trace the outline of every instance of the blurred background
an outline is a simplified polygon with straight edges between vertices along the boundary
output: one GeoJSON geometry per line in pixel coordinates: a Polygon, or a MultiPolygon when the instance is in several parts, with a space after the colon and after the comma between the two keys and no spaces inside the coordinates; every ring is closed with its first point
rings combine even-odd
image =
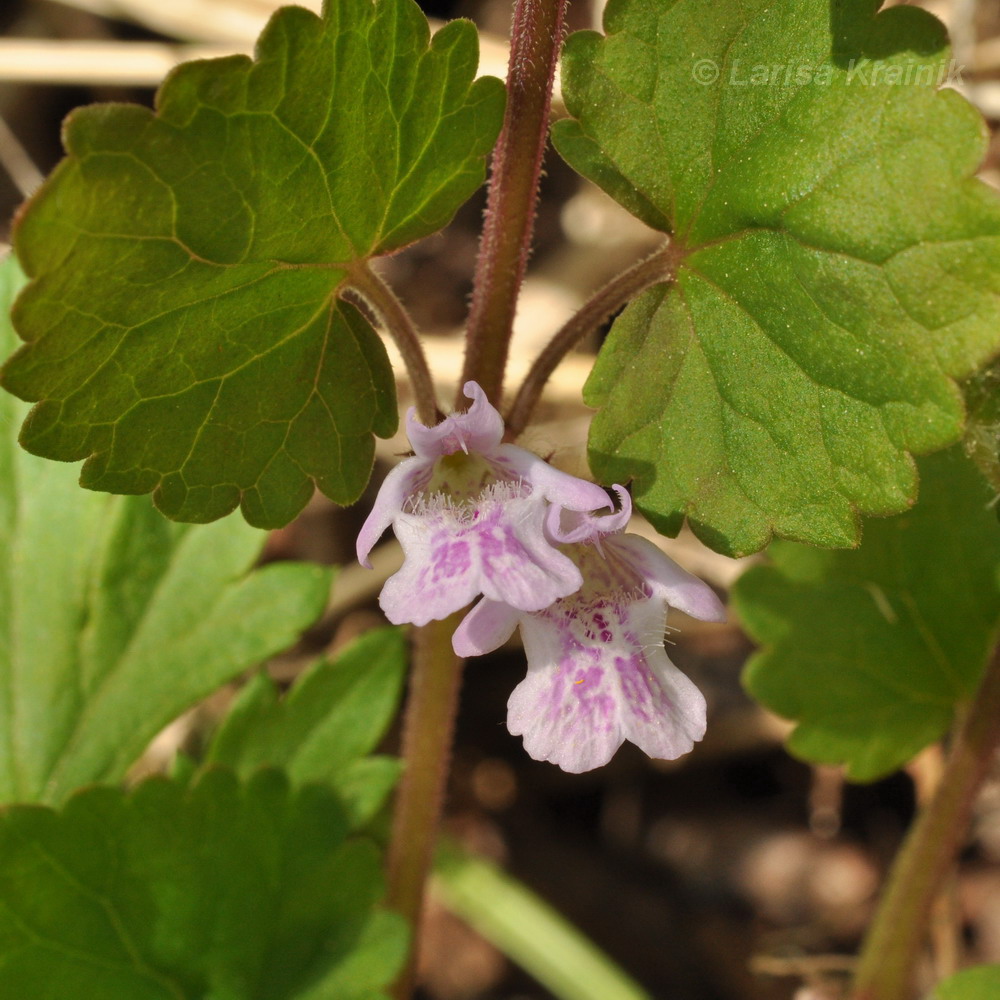
{"type": "MultiPolygon", "coordinates": [[[[446,820],[450,833],[466,847],[494,860],[551,902],[658,998],[666,1000],[783,1000],[837,996],[883,876],[918,801],[934,783],[941,759],[931,748],[904,773],[870,786],[847,786],[836,768],[812,768],[790,758],[781,747],[789,727],[752,704],[740,688],[741,667],[752,648],[736,622],[708,626],[673,612],[670,655],[698,683],[710,702],[709,737],[681,762],[651,762],[627,744],[606,769],[578,777],[528,759],[504,725],[506,698],[525,670],[516,645],[468,666],[446,820]]],[[[60,159],[59,123],[73,107],[97,101],[152,103],[155,86],[176,61],[248,51],[276,2],[255,0],[0,0],[0,242],[7,241],[18,207],[60,159]]],[[[545,341],[594,289],[658,244],[660,239],[552,156],[547,158],[534,255],[519,311],[509,380],[514,385],[545,341]]],[[[304,558],[343,566],[327,615],[299,649],[269,666],[276,677],[289,682],[318,648],[337,646],[380,621],[374,597],[400,559],[393,542],[377,551],[374,574],[353,565],[353,539],[368,504],[342,511],[318,496],[296,522],[271,537],[267,558],[304,558]]],[[[478,194],[445,231],[384,262],[385,273],[424,331],[442,401],[452,398],[461,365],[460,331],[468,301],[484,198],[478,194]]],[[[1000,961],[1000,782],[987,787],[951,899],[941,906],[934,932],[934,972],[946,972],[960,961],[1000,961]]],[[[432,899],[422,964],[426,1000],[540,1000],[552,996],[432,899]]],[[[982,110],[994,133],[982,178],[1000,187],[996,124],[1000,119],[1000,5],[993,0],[929,0],[923,5],[950,25],[963,92],[982,110]]],[[[595,343],[564,362],[524,443],[570,471],[583,472],[588,413],[579,400],[595,343]]],[[[470,17],[484,32],[483,71],[504,76],[511,0],[426,0],[422,5],[431,18],[470,17]]],[[[744,565],[713,553],[685,534],[659,543],[681,564],[708,580],[723,597],[744,565]]],[[[224,692],[158,740],[145,765],[155,769],[179,743],[195,744],[232,692],[224,692]]],[[[574,0],[569,17],[573,29],[600,25],[600,3],[574,0]]],[[[383,473],[408,446],[401,438],[380,443],[379,462],[383,473]]],[[[640,522],[631,529],[655,535],[640,522]]]]}

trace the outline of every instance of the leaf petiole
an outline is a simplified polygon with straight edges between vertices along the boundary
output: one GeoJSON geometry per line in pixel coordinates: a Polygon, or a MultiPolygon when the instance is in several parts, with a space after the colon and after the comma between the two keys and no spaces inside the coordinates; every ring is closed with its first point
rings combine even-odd
{"type": "Polygon", "coordinates": [[[602,288],[560,328],[533,363],[520,388],[506,418],[508,433],[513,439],[525,429],[540,398],[546,382],[569,351],[633,298],[651,286],[672,281],[683,252],[679,244],[668,242],[664,246],[615,277],[602,288]]]}
{"type": "Polygon", "coordinates": [[[339,291],[340,297],[355,304],[359,301],[373,312],[381,324],[397,345],[408,373],[419,419],[427,426],[434,426],[442,416],[437,404],[433,381],[417,329],[410,315],[389,285],[364,261],[350,269],[347,282],[339,291]]]}

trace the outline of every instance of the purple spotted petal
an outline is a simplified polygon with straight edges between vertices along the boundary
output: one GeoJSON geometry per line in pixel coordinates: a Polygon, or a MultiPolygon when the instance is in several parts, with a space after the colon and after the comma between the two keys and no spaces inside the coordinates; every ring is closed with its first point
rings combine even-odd
{"type": "Polygon", "coordinates": [[[357,557],[360,564],[367,568],[371,568],[368,556],[378,539],[400,513],[406,501],[425,486],[432,472],[432,464],[426,460],[418,457],[405,460],[390,471],[379,490],[371,511],[359,533],[356,544],[357,557]]]}
{"type": "Polygon", "coordinates": [[[603,543],[615,555],[627,562],[644,581],[655,597],[697,619],[709,621],[724,621],[726,617],[725,607],[710,587],[701,580],[684,570],[652,543],[638,535],[626,534],[607,539],[603,543]]]}
{"type": "Polygon", "coordinates": [[[470,381],[463,386],[463,393],[474,402],[466,412],[451,415],[433,427],[427,427],[416,419],[414,409],[409,409],[406,420],[407,434],[416,455],[425,459],[434,459],[461,451],[467,453],[471,452],[488,453],[499,447],[503,435],[504,425],[501,415],[489,402],[485,393],[476,382],[470,381]]]}
{"type": "Polygon", "coordinates": [[[380,595],[380,604],[392,623],[410,622],[417,625],[441,619],[471,602],[479,594],[526,612],[542,609],[579,588],[583,578],[573,561],[550,546],[543,535],[544,502],[540,495],[510,496],[512,488],[502,485],[488,489],[474,513],[442,503],[422,512],[398,515],[393,525],[404,552],[404,567],[387,581],[380,595]]]}
{"type": "Polygon", "coordinates": [[[534,759],[550,761],[575,774],[606,764],[626,738],[652,757],[671,760],[689,751],[705,730],[705,701],[695,685],[669,662],[662,645],[666,608],[655,598],[632,603],[585,608],[569,598],[543,613],[521,616],[521,629],[529,665],[528,675],[513,692],[508,703],[508,727],[513,734],[523,736],[525,749],[534,759]]]}
{"type": "Polygon", "coordinates": [[[465,658],[486,654],[498,648],[511,637],[519,622],[522,613],[506,604],[484,598],[464,617],[453,635],[453,649],[457,655],[465,658]]]}

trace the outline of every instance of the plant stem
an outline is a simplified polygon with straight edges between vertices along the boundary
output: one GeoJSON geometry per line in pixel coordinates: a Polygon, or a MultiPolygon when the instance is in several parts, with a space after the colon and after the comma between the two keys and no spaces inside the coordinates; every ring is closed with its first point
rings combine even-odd
{"type": "MultiPolygon", "coordinates": [[[[456,409],[467,405],[461,386],[468,380],[477,380],[492,401],[499,401],[517,297],[531,243],[552,86],[568,0],[517,0],[513,22],[505,120],[494,154],[489,197],[474,284],[463,376],[459,385],[456,409]]],[[[403,738],[404,772],[397,797],[387,861],[387,903],[406,918],[414,932],[408,963],[393,989],[394,1000],[408,1000],[413,993],[419,944],[418,933],[425,886],[430,869],[448,771],[462,666],[450,643],[459,618],[457,614],[442,622],[432,622],[416,630],[403,738]]],[[[429,372],[422,387],[426,364],[416,333],[394,295],[367,269],[359,270],[348,283],[382,316],[404,355],[421,409],[420,419],[429,425],[438,421],[429,372]]]]}
{"type": "Polygon", "coordinates": [[[476,269],[466,344],[466,358],[456,406],[466,405],[460,388],[468,379],[478,381],[491,401],[499,403],[517,299],[531,246],[542,161],[545,148],[553,79],[564,32],[564,18],[568,0],[516,0],[512,29],[507,85],[507,101],[504,123],[493,154],[488,202],[476,269]]]}
{"type": "Polygon", "coordinates": [[[463,662],[452,650],[452,635],[462,616],[458,612],[443,621],[434,621],[415,630],[409,692],[405,715],[402,753],[404,769],[396,800],[387,863],[387,901],[389,906],[404,916],[413,930],[408,961],[393,989],[394,1000],[409,1000],[414,989],[419,940],[419,929],[424,895],[438,832],[438,826],[448,772],[463,662]]]}
{"type": "Polygon", "coordinates": [[[340,296],[350,301],[355,298],[371,309],[397,345],[408,373],[419,419],[427,426],[434,426],[442,416],[437,405],[433,381],[416,327],[405,308],[393,291],[365,262],[349,271],[347,283],[340,291],[340,296]]]}
{"type": "Polygon", "coordinates": [[[669,243],[613,279],[599,291],[575,314],[557,332],[534,362],[519,390],[506,419],[508,436],[515,437],[524,430],[539,399],[545,384],[565,355],[588,334],[594,331],[614,313],[641,292],[655,284],[672,280],[683,252],[677,244],[669,243]]]}
{"type": "Polygon", "coordinates": [[[1000,741],[1000,647],[994,653],[978,691],[959,728],[936,793],[918,817],[896,859],[873,922],[864,943],[851,1000],[910,1000],[914,969],[926,938],[932,908],[951,872],[958,852],[966,837],[977,793],[987,774],[1000,741]]]}

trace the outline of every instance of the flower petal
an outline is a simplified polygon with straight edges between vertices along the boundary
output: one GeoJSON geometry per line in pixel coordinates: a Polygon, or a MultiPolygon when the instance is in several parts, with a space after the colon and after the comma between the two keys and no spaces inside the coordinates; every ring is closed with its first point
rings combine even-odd
{"type": "Polygon", "coordinates": [[[632,628],[639,637],[648,636],[655,630],[659,643],[634,647],[629,655],[614,658],[623,696],[621,721],[624,737],[652,758],[672,760],[690,751],[694,743],[702,739],[706,729],[706,705],[704,697],[695,684],[670,661],[662,644],[664,614],[658,607],[660,602],[655,598],[632,605],[630,617],[632,628]]]}
{"type": "Polygon", "coordinates": [[[456,654],[465,658],[486,654],[498,648],[510,638],[517,626],[522,613],[504,603],[483,598],[463,619],[453,635],[453,648],[456,654]]]}
{"type": "Polygon", "coordinates": [[[432,464],[423,458],[416,457],[404,460],[390,471],[379,490],[372,508],[359,533],[356,544],[357,557],[360,564],[370,569],[369,554],[379,538],[401,511],[405,501],[425,485],[432,471],[432,464]]]}
{"type": "Polygon", "coordinates": [[[578,590],[582,584],[582,575],[574,562],[552,546],[545,537],[543,527],[546,506],[541,494],[533,493],[525,497],[507,501],[495,523],[488,515],[480,525],[479,536],[483,561],[482,593],[487,598],[505,603],[521,611],[536,611],[547,607],[557,600],[578,590]]]}
{"type": "Polygon", "coordinates": [[[683,569],[651,542],[635,534],[626,534],[607,539],[604,544],[631,564],[638,574],[645,579],[655,597],[697,619],[708,621],[726,621],[726,609],[709,585],[683,569]]]}
{"type": "Polygon", "coordinates": [[[487,453],[497,448],[502,440],[504,425],[501,415],[489,402],[485,393],[476,382],[470,381],[463,386],[463,393],[474,402],[467,411],[450,415],[434,427],[428,427],[418,421],[412,408],[408,411],[406,420],[407,434],[416,454],[425,459],[434,459],[461,451],[487,453]]]}
{"type": "Polygon", "coordinates": [[[574,774],[606,764],[626,738],[651,756],[671,760],[689,751],[705,731],[705,702],[697,687],[670,662],[661,644],[667,608],[656,597],[621,606],[582,608],[570,598],[544,613],[522,616],[521,629],[530,671],[508,700],[508,727],[514,735],[523,735],[525,749],[534,759],[550,761],[574,774]]]}
{"type": "Polygon", "coordinates": [[[392,623],[410,622],[419,625],[443,618],[471,602],[479,593],[523,611],[539,610],[579,588],[583,578],[573,561],[552,547],[543,535],[544,501],[540,495],[490,499],[471,516],[448,507],[412,514],[400,514],[393,523],[405,556],[404,567],[387,581],[380,595],[380,604],[392,623]]]}
{"type": "Polygon", "coordinates": [[[485,456],[511,478],[529,483],[533,489],[550,502],[574,511],[587,511],[609,507],[611,503],[604,489],[598,485],[557,470],[538,456],[515,445],[504,444],[496,448],[492,455],[485,456]]]}
{"type": "Polygon", "coordinates": [[[606,669],[598,649],[577,646],[568,638],[565,630],[548,618],[531,615],[522,617],[521,630],[529,665],[527,676],[513,691],[508,701],[507,726],[512,735],[522,735],[525,750],[533,759],[550,761],[570,773],[579,773],[607,764],[624,740],[617,718],[617,705],[607,683],[606,669]]]}
{"type": "Polygon", "coordinates": [[[589,512],[569,510],[554,505],[549,509],[546,526],[549,536],[561,544],[578,544],[595,543],[599,545],[602,538],[607,535],[620,533],[627,525],[632,513],[632,499],[623,487],[617,484],[613,487],[619,497],[620,510],[606,515],[595,515],[589,512]]]}

